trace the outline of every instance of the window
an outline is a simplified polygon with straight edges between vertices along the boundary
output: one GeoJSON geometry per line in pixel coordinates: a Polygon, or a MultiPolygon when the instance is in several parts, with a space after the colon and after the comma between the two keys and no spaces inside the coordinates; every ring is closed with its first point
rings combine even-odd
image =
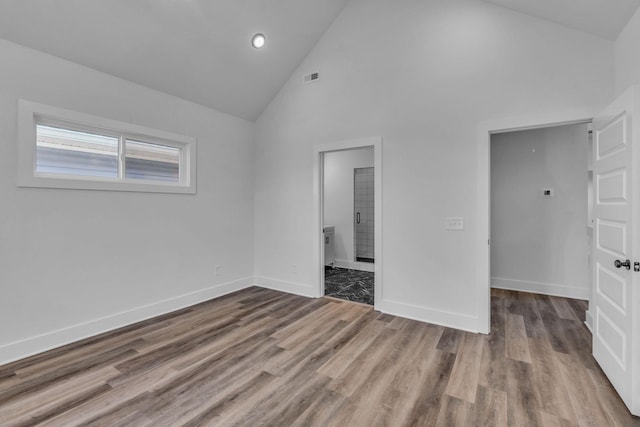
{"type": "Polygon", "coordinates": [[[195,193],[195,140],[184,136],[110,120],[21,100],[20,107],[19,186],[36,187],[179,193],[195,193]]]}
{"type": "Polygon", "coordinates": [[[144,179],[160,181],[175,182],[179,182],[179,170],[180,150],[179,148],[127,139],[125,145],[125,164],[126,178],[131,179],[144,179]]]}
{"type": "Polygon", "coordinates": [[[118,154],[119,138],[116,137],[76,131],[59,127],[36,124],[36,164],[35,171],[37,175],[55,174],[59,175],[105,177],[118,178],[118,154]]]}

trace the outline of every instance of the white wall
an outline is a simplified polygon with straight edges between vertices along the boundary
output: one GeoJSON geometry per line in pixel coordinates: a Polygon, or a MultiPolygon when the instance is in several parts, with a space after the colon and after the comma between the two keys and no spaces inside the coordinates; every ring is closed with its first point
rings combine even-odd
{"type": "Polygon", "coordinates": [[[0,363],[124,324],[213,297],[253,283],[253,124],[92,70],[75,64],[0,40],[0,223],[0,363]],[[198,142],[198,175],[196,195],[183,195],[21,188],[16,187],[18,102],[19,98],[195,137],[198,142]],[[221,274],[216,277],[214,265],[221,265],[221,274]]]}
{"type": "Polygon", "coordinates": [[[613,43],[480,1],[468,0],[397,0],[352,0],[258,120],[255,204],[255,271],[257,283],[316,296],[317,262],[313,255],[313,145],[375,135],[382,135],[383,285],[380,307],[382,311],[478,331],[476,169],[478,156],[476,132],[480,121],[513,116],[530,116],[580,110],[591,114],[610,101],[613,91],[613,43]],[[445,232],[444,219],[448,216],[464,216],[464,232],[445,232]],[[318,83],[301,85],[301,74],[319,71],[318,83]]]}
{"type": "Polygon", "coordinates": [[[616,40],[615,45],[615,90],[616,94],[620,94],[631,85],[640,84],[640,54],[638,48],[638,43],[640,39],[640,9],[638,9],[616,40]]]}
{"type": "Polygon", "coordinates": [[[331,152],[324,153],[324,225],[335,225],[335,256],[337,265],[352,268],[358,268],[359,263],[354,263],[354,226],[353,222],[354,200],[354,168],[374,167],[374,148],[357,149],[331,152]]]}
{"type": "Polygon", "coordinates": [[[491,265],[492,285],[496,287],[585,299],[589,298],[587,222],[587,159],[588,133],[587,124],[580,124],[497,134],[491,137],[491,265]],[[542,196],[543,188],[551,188],[555,192],[552,197],[542,196]]]}

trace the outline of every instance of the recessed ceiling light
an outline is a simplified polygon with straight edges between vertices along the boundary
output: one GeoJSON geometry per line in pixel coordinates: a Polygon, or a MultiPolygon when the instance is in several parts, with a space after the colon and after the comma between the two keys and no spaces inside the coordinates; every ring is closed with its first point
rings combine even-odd
{"type": "Polygon", "coordinates": [[[254,48],[258,49],[262,48],[265,44],[266,42],[266,38],[263,34],[259,33],[254,35],[251,39],[251,44],[254,48]]]}

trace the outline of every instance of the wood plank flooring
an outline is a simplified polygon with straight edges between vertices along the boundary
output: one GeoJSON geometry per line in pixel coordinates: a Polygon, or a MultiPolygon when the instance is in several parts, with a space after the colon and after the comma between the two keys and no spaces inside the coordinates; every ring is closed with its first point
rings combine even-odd
{"type": "Polygon", "coordinates": [[[252,288],[0,367],[0,426],[260,426],[640,426],[640,419],[631,416],[591,356],[590,334],[582,323],[586,306],[584,301],[498,290],[492,292],[492,333],[487,337],[378,313],[366,306],[329,299],[310,299],[259,288],[252,288]]]}

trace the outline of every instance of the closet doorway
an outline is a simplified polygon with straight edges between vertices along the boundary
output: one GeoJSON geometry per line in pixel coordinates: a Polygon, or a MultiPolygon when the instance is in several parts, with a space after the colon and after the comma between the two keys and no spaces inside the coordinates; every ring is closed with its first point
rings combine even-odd
{"type": "Polygon", "coordinates": [[[491,220],[490,231],[491,287],[584,300],[589,300],[591,288],[590,261],[592,226],[589,220],[589,193],[592,176],[589,170],[590,138],[588,122],[559,125],[491,134],[490,159],[490,195],[491,220]]]}

